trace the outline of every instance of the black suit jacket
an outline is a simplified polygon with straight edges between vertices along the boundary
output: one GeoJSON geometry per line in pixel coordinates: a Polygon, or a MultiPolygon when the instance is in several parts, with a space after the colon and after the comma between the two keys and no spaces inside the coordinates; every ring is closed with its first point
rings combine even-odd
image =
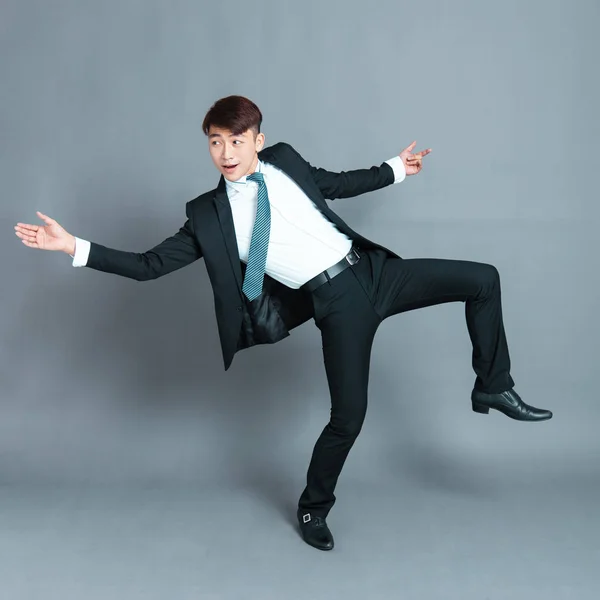
{"type": "MultiPolygon", "coordinates": [[[[92,242],[87,267],[141,281],[156,279],[204,257],[213,292],[215,309],[225,369],[229,369],[236,351],[258,344],[276,342],[289,335],[289,331],[312,317],[312,300],[305,291],[291,289],[266,275],[262,294],[252,302],[248,301],[241,291],[245,265],[239,257],[232,214],[226,190],[225,179],[221,176],[218,187],[186,203],[186,221],[178,232],[146,252],[138,253],[117,250],[92,242]]],[[[295,181],[322,213],[358,246],[364,248],[381,248],[391,256],[400,258],[394,252],[367,239],[352,230],[327,204],[324,200],[355,196],[382,188],[394,183],[394,173],[389,164],[384,163],[380,166],[337,173],[311,166],[288,143],[278,143],[259,152],[259,159],[279,168],[295,181]]]]}

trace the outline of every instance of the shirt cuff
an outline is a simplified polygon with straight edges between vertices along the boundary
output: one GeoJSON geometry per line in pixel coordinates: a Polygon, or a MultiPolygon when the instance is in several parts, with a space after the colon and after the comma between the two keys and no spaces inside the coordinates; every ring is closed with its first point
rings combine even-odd
{"type": "Polygon", "coordinates": [[[89,241],[81,239],[76,237],[75,250],[75,255],[69,255],[73,257],[72,267],[79,267],[86,266],[89,256],[91,245],[89,241]]]}
{"type": "Polygon", "coordinates": [[[403,161],[400,156],[396,156],[384,162],[391,166],[394,172],[395,179],[394,184],[402,182],[406,176],[406,172],[403,161]]]}

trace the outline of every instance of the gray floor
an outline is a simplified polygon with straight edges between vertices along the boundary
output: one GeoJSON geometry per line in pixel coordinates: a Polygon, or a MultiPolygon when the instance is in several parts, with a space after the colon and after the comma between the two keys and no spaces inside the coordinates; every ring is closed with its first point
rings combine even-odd
{"type": "Polygon", "coordinates": [[[598,550],[600,487],[583,473],[536,477],[535,467],[523,467],[517,475],[497,464],[471,463],[473,477],[455,477],[451,466],[433,468],[419,479],[401,475],[384,488],[380,481],[358,481],[351,475],[338,485],[338,503],[328,520],[337,542],[332,553],[315,550],[301,542],[293,521],[293,501],[301,481],[273,480],[267,472],[248,478],[241,487],[207,485],[159,487],[91,486],[68,487],[7,485],[1,489],[0,534],[0,598],[13,600],[180,599],[242,600],[247,599],[386,599],[398,598],[482,600],[503,599],[596,599],[600,591],[600,554],[598,550]]]}

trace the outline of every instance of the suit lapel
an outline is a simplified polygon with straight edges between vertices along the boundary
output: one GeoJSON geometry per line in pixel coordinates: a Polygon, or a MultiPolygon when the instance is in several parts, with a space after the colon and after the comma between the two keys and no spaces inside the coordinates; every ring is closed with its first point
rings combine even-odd
{"type": "Polygon", "coordinates": [[[225,244],[238,285],[241,291],[242,281],[242,274],[238,248],[231,208],[226,190],[225,180],[222,175],[216,189],[214,201],[221,227],[225,244]]]}

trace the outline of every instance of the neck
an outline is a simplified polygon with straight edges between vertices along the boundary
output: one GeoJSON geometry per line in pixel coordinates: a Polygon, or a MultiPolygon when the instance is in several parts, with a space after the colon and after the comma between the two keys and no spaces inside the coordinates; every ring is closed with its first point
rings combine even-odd
{"type": "Polygon", "coordinates": [[[253,161],[251,166],[249,170],[246,175],[250,175],[256,171],[258,164],[258,154],[256,154],[253,161]]]}

